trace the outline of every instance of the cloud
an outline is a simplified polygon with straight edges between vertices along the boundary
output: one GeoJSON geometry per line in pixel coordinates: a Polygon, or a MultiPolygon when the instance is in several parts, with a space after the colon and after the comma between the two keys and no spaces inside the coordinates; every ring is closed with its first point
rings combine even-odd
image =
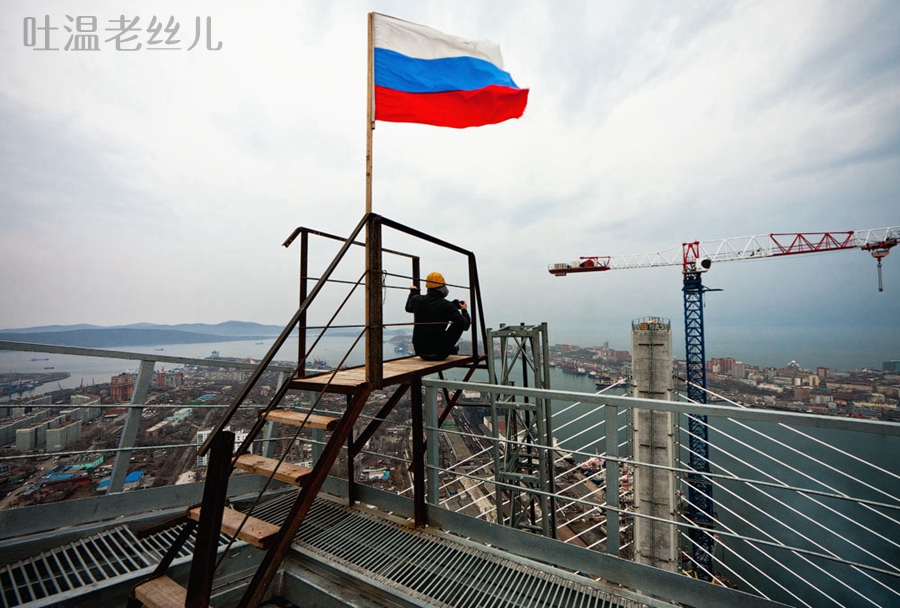
{"type": "MultiPolygon", "coordinates": [[[[476,252],[490,322],[552,322],[572,336],[626,342],[631,319],[648,314],[681,317],[680,273],[676,267],[555,279],[546,265],[587,255],[622,255],[666,249],[684,242],[772,232],[858,229],[898,224],[900,72],[900,7],[889,1],[850,6],[836,1],[809,3],[746,2],[679,4],[652,2],[455,2],[308,2],[163,2],[127,8],[143,19],[173,15],[192,39],[195,15],[209,16],[222,51],[141,52],[39,53],[22,45],[22,19],[37,12],[31,2],[4,2],[0,9],[0,255],[0,280],[17,294],[0,303],[4,326],[30,326],[54,323],[209,322],[238,318],[272,324],[288,319],[296,303],[296,246],[285,252],[279,244],[299,224],[341,236],[355,226],[365,210],[366,11],[373,10],[426,24],[456,35],[498,41],[513,79],[532,91],[522,119],[466,131],[380,122],[374,132],[374,209],[388,217],[476,252]]],[[[897,314],[897,300],[874,295],[869,256],[846,254],[800,261],[722,266],[708,277],[727,289],[709,302],[711,317],[727,324],[789,327],[801,318],[843,319],[847,327],[897,314]]],[[[79,3],[78,14],[96,15],[103,27],[125,10],[118,2],[79,3]]],[[[422,262],[465,275],[455,258],[424,246],[422,262]]],[[[59,25],[74,9],[66,2],[40,4],[59,25]]],[[[324,268],[335,247],[318,243],[313,264],[324,268]]],[[[884,265],[887,290],[900,285],[891,255],[884,265]]],[[[392,236],[398,247],[422,248],[408,239],[392,236]]]]}

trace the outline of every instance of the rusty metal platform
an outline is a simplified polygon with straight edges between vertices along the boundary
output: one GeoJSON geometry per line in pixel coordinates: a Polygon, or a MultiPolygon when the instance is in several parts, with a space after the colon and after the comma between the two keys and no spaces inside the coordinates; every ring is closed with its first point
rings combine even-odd
{"type": "MultiPolygon", "coordinates": [[[[416,356],[391,360],[383,362],[383,386],[391,386],[406,382],[416,377],[420,377],[453,368],[470,366],[484,359],[483,355],[478,357],[459,355],[452,355],[441,361],[426,361],[416,356]]],[[[290,388],[297,390],[351,394],[360,386],[366,383],[366,366],[359,366],[301,378],[295,378],[290,381],[290,388]]]]}

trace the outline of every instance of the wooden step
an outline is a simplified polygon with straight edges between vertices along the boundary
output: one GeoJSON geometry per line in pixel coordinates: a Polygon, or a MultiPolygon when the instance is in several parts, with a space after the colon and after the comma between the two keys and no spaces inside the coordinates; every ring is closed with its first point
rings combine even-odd
{"type": "MultiPolygon", "coordinates": [[[[280,527],[252,516],[246,521],[238,534],[238,538],[261,549],[267,549],[278,532],[280,527]]],[[[233,536],[245,518],[245,514],[233,509],[225,507],[222,522],[222,532],[233,536]]],[[[188,516],[199,523],[201,507],[195,507],[189,510],[188,516]]]]}
{"type": "Polygon", "coordinates": [[[303,479],[311,473],[312,469],[294,464],[283,462],[279,465],[279,460],[251,454],[244,454],[238,458],[235,464],[236,468],[267,477],[272,476],[272,471],[275,470],[273,478],[296,486],[301,486],[303,479]]]}
{"type": "Polygon", "coordinates": [[[134,597],[148,608],[184,608],[187,594],[187,590],[167,576],[163,575],[136,586],[133,591],[134,597]]]}
{"type": "Polygon", "coordinates": [[[267,413],[261,411],[260,416],[265,417],[266,421],[283,423],[298,426],[305,424],[306,428],[325,430],[333,430],[339,422],[338,418],[314,414],[307,414],[306,412],[274,409],[267,413]]]}

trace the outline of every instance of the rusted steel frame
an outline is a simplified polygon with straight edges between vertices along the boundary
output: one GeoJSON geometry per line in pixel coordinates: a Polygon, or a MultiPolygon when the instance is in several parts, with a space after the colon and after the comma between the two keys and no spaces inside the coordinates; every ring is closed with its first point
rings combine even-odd
{"type": "Polygon", "coordinates": [[[370,214],[367,219],[366,240],[367,276],[365,281],[366,301],[366,381],[379,389],[383,387],[383,321],[382,288],[383,281],[382,270],[382,234],[381,217],[375,214],[370,214]]]}
{"type": "Polygon", "coordinates": [[[439,239],[428,234],[409,227],[387,218],[381,217],[381,225],[389,227],[406,234],[465,255],[469,255],[471,252],[463,248],[459,247],[441,239],[439,239]]]}
{"type": "Polygon", "coordinates": [[[197,532],[186,597],[185,608],[208,608],[215,571],[218,542],[221,531],[223,512],[227,495],[228,478],[232,470],[231,459],[236,434],[229,431],[224,431],[217,434],[212,443],[197,532]]]}
{"type": "Polygon", "coordinates": [[[414,285],[418,288],[420,288],[421,273],[420,266],[420,257],[415,257],[411,260],[412,270],[412,281],[414,285]]]}
{"type": "MultiPolygon", "coordinates": [[[[299,302],[301,307],[308,295],[308,261],[309,239],[308,231],[304,230],[301,235],[300,254],[299,302]]],[[[306,362],[306,330],[307,312],[305,308],[298,319],[298,359],[297,376],[305,376],[306,362]]]]}
{"type": "Polygon", "coordinates": [[[417,376],[410,381],[411,396],[412,439],[413,447],[413,517],[415,527],[424,527],[427,522],[425,487],[425,468],[424,464],[425,456],[424,421],[421,377],[417,376]]]}
{"type": "Polygon", "coordinates": [[[177,518],[172,518],[157,525],[146,528],[136,535],[140,540],[183,521],[184,524],[173,543],[168,549],[152,573],[133,586],[126,604],[126,608],[140,608],[143,604],[135,598],[135,589],[147,582],[165,574],[195,528],[198,523],[190,519],[186,515],[182,515],[177,518]]]}
{"type": "MultiPolygon", "coordinates": [[[[354,442],[353,427],[351,427],[346,440],[348,453],[347,460],[347,480],[348,484],[347,493],[347,505],[352,507],[355,503],[355,489],[355,474],[354,459],[350,452],[352,446],[354,442]]],[[[351,395],[347,395],[346,398],[348,402],[347,406],[349,409],[350,405],[351,395]]]]}
{"type": "MultiPolygon", "coordinates": [[[[302,316],[325,284],[326,280],[320,280],[312,289],[310,293],[266,354],[222,418],[213,430],[209,437],[198,451],[198,456],[203,456],[209,448],[212,438],[228,425],[231,418],[234,414],[270,364],[299,321],[302,316]]],[[[324,279],[329,278],[348,251],[353,241],[367,224],[369,217],[368,214],[360,221],[323,274],[324,279]]]]}
{"type": "Polygon", "coordinates": [[[492,353],[487,351],[489,347],[487,338],[486,325],[484,317],[484,308],[482,304],[480,284],[478,274],[477,265],[474,254],[469,254],[470,291],[476,304],[476,315],[473,315],[472,340],[473,347],[472,352],[473,356],[478,357],[478,344],[477,342],[478,328],[476,321],[480,322],[480,330],[482,342],[485,346],[485,356],[492,356],[492,353]]]}
{"type": "MultiPolygon", "coordinates": [[[[286,459],[290,450],[286,448],[268,476],[263,486],[259,491],[255,500],[233,535],[219,558],[216,569],[225,558],[233,543],[248,520],[253,511],[259,503],[274,477],[277,470],[286,459]]],[[[316,400],[311,406],[302,422],[297,426],[293,436],[290,440],[289,445],[294,443],[304,429],[309,417],[319,405],[323,397],[327,392],[338,370],[344,366],[349,355],[356,346],[366,331],[362,331],[344,355],[336,369],[332,371],[326,383],[318,393],[316,400]]],[[[259,415],[252,432],[256,433],[265,422],[264,414],[271,410],[273,406],[281,401],[282,396],[276,395],[268,407],[264,410],[259,410],[259,415]]],[[[251,434],[248,432],[248,437],[232,458],[232,471],[237,460],[245,451],[251,442],[251,434]]],[[[283,387],[289,383],[284,383],[283,387]]]]}
{"type": "MultiPolygon", "coordinates": [[[[360,328],[365,326],[357,325],[332,326],[332,323],[337,317],[346,305],[358,286],[363,282],[366,274],[365,270],[353,285],[355,286],[348,293],[327,322],[325,326],[318,327],[321,331],[314,341],[309,350],[302,353],[302,358],[304,362],[315,349],[318,344],[325,334],[328,329],[341,328],[360,328]]],[[[305,373],[301,375],[298,374],[296,377],[305,377],[305,373]]],[[[345,356],[342,361],[347,360],[345,356]]]]}
{"type": "Polygon", "coordinates": [[[272,546],[263,559],[239,604],[239,608],[256,608],[265,598],[266,591],[277,573],[281,563],[289,551],[294,538],[300,528],[307,513],[350,433],[372,390],[371,384],[362,384],[353,396],[347,409],[334,431],[312,471],[305,481],[272,546]]]}
{"type": "MultiPolygon", "coordinates": [[[[250,430],[249,430],[245,439],[233,454],[232,463],[236,462],[239,457],[247,453],[256,437],[266,422],[266,420],[258,416],[250,430]]],[[[282,384],[270,400],[269,404],[264,411],[269,411],[279,404],[290,389],[290,382],[289,380],[282,383],[282,384]]]]}
{"type": "MultiPolygon", "coordinates": [[[[334,240],[345,241],[347,238],[329,234],[313,229],[298,227],[293,232],[282,245],[285,247],[289,247],[299,234],[305,231],[306,233],[334,240]]],[[[416,255],[390,249],[383,249],[383,252],[398,256],[412,258],[416,257],[416,255]]],[[[358,246],[365,246],[364,242],[355,241],[351,244],[358,246]]]]}
{"type": "MultiPolygon", "coordinates": [[[[416,278],[415,276],[403,275],[395,273],[385,272],[382,274],[385,276],[391,277],[408,279],[412,279],[416,278]]],[[[454,287],[468,290],[468,285],[459,285],[451,283],[444,283],[449,287],[454,287]]],[[[399,289],[408,289],[408,287],[393,287],[399,289]]],[[[391,288],[391,285],[386,287],[391,288]]]]}
{"type": "MultiPolygon", "coordinates": [[[[255,436],[266,421],[263,415],[273,409],[275,405],[279,404],[290,387],[290,382],[284,382],[265,409],[259,410],[257,419],[240,448],[234,452],[232,460],[232,467],[239,457],[247,452],[255,436]]],[[[309,417],[315,410],[321,402],[323,395],[328,392],[332,382],[340,368],[344,366],[349,355],[358,343],[361,337],[366,333],[364,329],[357,337],[334,370],[330,373],[327,381],[319,392],[316,400],[311,406],[302,424],[297,427],[292,441],[296,440],[303,429],[309,417]]],[[[260,497],[266,489],[275,472],[273,472],[264,486],[260,491],[260,497]]],[[[279,467],[289,451],[285,450],[278,462],[279,467]]]]}
{"type": "MultiPolygon", "coordinates": [[[[438,427],[441,427],[447,418],[462,393],[461,389],[456,390],[451,398],[446,388],[443,388],[445,402],[446,406],[440,413],[438,421],[438,427]]],[[[462,382],[468,382],[471,378],[477,368],[477,362],[473,362],[473,365],[468,369],[462,382]]],[[[439,376],[442,380],[444,375],[439,371],[439,376]]]]}
{"type": "MultiPolygon", "coordinates": [[[[418,230],[409,227],[387,218],[381,218],[382,226],[389,227],[414,237],[464,255],[468,257],[470,283],[468,289],[470,293],[470,301],[474,300],[477,304],[477,316],[480,321],[480,325],[483,343],[487,343],[480,288],[478,286],[478,276],[474,253],[466,249],[462,248],[418,230]]],[[[473,348],[473,355],[478,355],[477,324],[473,318],[472,338],[473,348]]],[[[419,276],[416,271],[413,276],[419,276]]]]}
{"type": "MultiPolygon", "coordinates": [[[[259,491],[256,498],[222,553],[216,565],[216,570],[226,556],[232,545],[254,510],[259,503],[275,476],[277,470],[286,459],[290,451],[289,448],[284,450],[276,465],[269,474],[263,486],[259,491]]],[[[318,394],[317,398],[310,408],[301,424],[297,426],[293,436],[290,440],[289,445],[294,443],[304,429],[309,417],[315,410],[328,390],[337,372],[345,363],[350,353],[355,348],[365,331],[362,331],[357,337],[341,360],[336,369],[332,371],[326,383],[318,394]]],[[[232,470],[235,466],[238,458],[245,453],[252,441],[252,437],[265,422],[264,415],[280,402],[284,394],[279,388],[279,391],[265,410],[259,410],[258,418],[239,450],[234,453],[231,464],[232,470]]],[[[289,383],[285,382],[281,387],[286,391],[289,383]]]]}
{"type": "MultiPolygon", "coordinates": [[[[388,285],[383,285],[383,289],[404,290],[408,290],[408,286],[388,285]]],[[[329,282],[335,284],[350,284],[348,285],[356,284],[352,281],[335,279],[330,279],[329,282]]],[[[391,276],[401,278],[409,278],[404,275],[398,275],[393,273],[383,272],[383,276],[391,276]]],[[[307,277],[311,280],[319,280],[319,277],[307,277]]],[[[449,287],[454,285],[448,284],[449,287]]],[[[315,327],[307,327],[309,329],[315,327]]]]}
{"type": "Polygon", "coordinates": [[[352,460],[360,453],[365,445],[373,436],[385,419],[396,406],[409,388],[409,384],[405,383],[399,385],[397,389],[355,441],[351,445],[349,449],[349,456],[352,460]]]}

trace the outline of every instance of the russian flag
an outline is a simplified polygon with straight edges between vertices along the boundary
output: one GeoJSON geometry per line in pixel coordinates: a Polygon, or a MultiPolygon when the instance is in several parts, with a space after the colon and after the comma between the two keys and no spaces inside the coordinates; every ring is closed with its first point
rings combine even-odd
{"type": "Polygon", "coordinates": [[[472,41],[448,35],[429,27],[404,21],[376,13],[373,17],[374,77],[375,120],[418,123],[459,128],[493,124],[522,116],[527,103],[528,89],[520,89],[504,69],[499,46],[489,41],[472,41]]]}

